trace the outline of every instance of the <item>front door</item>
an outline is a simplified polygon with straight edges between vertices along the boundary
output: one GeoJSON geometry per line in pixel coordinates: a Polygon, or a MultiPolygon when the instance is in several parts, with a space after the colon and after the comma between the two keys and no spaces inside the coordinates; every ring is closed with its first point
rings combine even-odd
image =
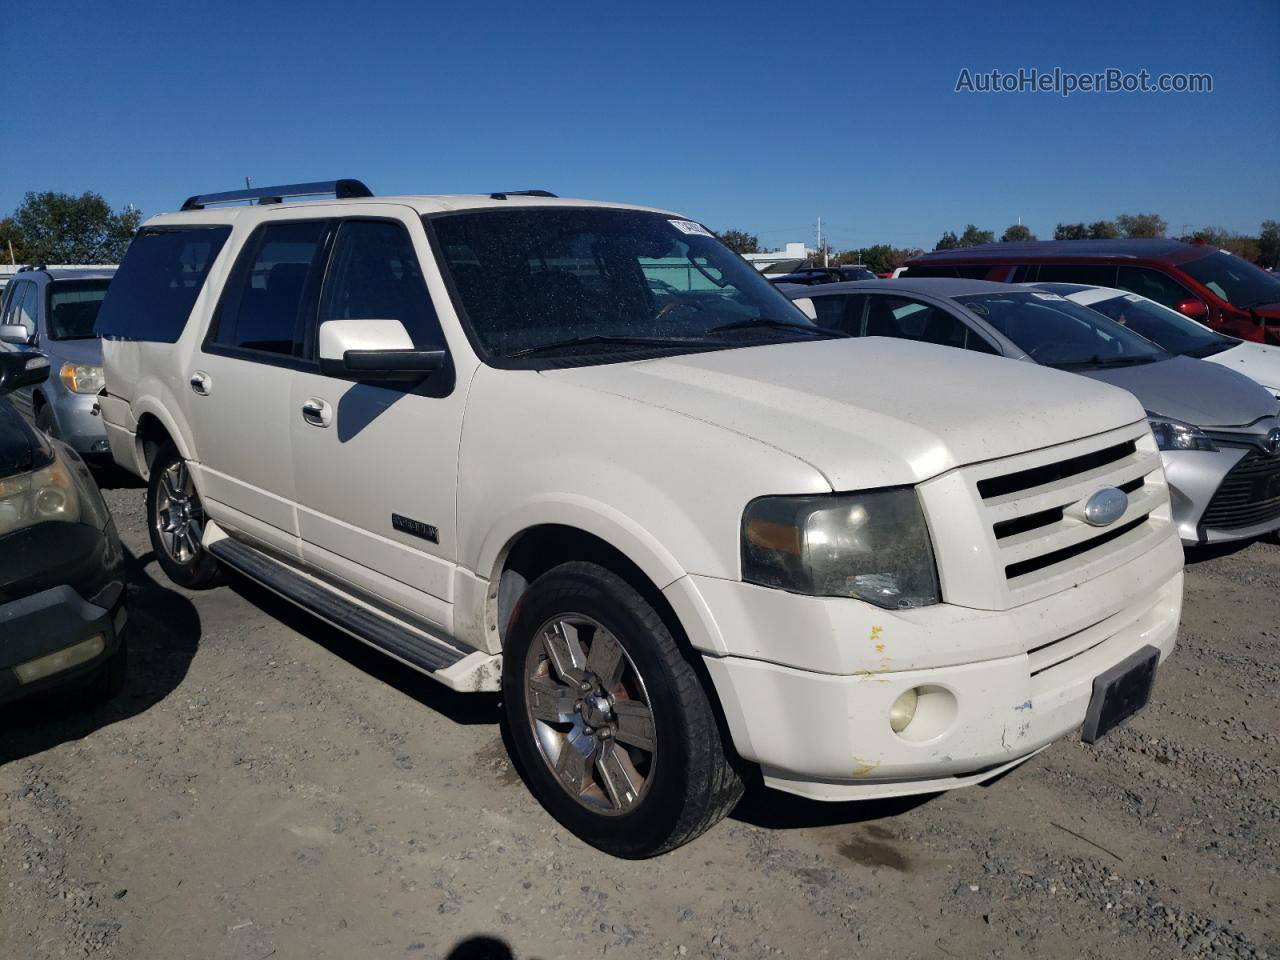
{"type": "MultiPolygon", "coordinates": [[[[452,584],[456,555],[456,476],[465,391],[450,360],[444,369],[417,383],[375,384],[322,375],[312,365],[293,373],[289,426],[303,559],[321,573],[450,635],[452,631],[452,584]]],[[[388,205],[369,205],[369,217],[354,216],[339,222],[319,300],[317,325],[331,319],[398,319],[419,347],[446,345],[421,266],[433,263],[422,224],[412,215],[387,218],[388,205]]]]}

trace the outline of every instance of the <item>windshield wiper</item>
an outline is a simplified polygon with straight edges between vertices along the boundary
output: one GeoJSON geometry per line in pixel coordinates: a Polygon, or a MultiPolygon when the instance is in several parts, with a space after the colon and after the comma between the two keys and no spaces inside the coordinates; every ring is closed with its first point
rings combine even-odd
{"type": "Polygon", "coordinates": [[[694,345],[686,339],[640,337],[636,336],[593,335],[592,336],[569,338],[531,346],[503,355],[508,359],[524,357],[546,352],[576,348],[580,346],[603,345],[615,345],[671,348],[678,347],[682,348],[694,345]]]}
{"type": "Polygon", "coordinates": [[[1068,361],[1053,365],[1062,367],[1089,366],[1102,368],[1111,367],[1137,365],[1156,362],[1157,357],[1113,357],[1105,358],[1096,355],[1087,359],[1068,361]]]}
{"type": "Polygon", "coordinates": [[[853,336],[847,332],[815,325],[807,325],[786,321],[768,318],[753,318],[728,323],[713,327],[707,331],[707,335],[711,335],[738,330],[758,328],[787,329],[797,330],[804,333],[818,334],[830,337],[847,338],[853,336]]]}

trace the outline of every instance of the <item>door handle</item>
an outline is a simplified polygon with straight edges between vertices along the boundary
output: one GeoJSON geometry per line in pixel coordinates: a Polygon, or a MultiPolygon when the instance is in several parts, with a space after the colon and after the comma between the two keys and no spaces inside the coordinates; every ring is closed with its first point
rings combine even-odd
{"type": "Polygon", "coordinates": [[[211,390],[211,379],[208,374],[202,371],[195,371],[192,375],[189,382],[194,393],[201,396],[208,396],[211,390]]]}
{"type": "Polygon", "coordinates": [[[325,401],[319,398],[312,397],[307,399],[301,407],[303,419],[307,422],[318,427],[328,427],[331,422],[331,408],[325,401]]]}

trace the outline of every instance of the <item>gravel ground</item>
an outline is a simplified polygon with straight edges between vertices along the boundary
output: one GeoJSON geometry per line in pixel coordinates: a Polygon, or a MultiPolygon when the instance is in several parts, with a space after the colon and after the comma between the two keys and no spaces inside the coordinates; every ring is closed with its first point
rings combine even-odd
{"type": "Polygon", "coordinates": [[[196,595],[169,585],[150,554],[142,521],[142,491],[126,487],[106,491],[131,557],[131,679],[122,699],[92,711],[63,698],[0,712],[0,957],[398,958],[763,957],[1280,957],[1280,712],[1277,708],[1280,548],[1271,542],[1190,558],[1182,635],[1147,711],[1090,749],[1074,739],[1058,744],[992,785],[908,800],[827,807],[756,789],[726,821],[698,841],[658,860],[635,863],[610,860],[565,833],[533,801],[505,756],[494,698],[456,696],[244,582],[196,595]]]}

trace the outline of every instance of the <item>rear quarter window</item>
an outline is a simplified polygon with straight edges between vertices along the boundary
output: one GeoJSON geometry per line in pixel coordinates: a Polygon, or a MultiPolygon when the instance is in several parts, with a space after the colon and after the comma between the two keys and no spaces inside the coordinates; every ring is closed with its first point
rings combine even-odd
{"type": "Polygon", "coordinates": [[[230,225],[176,228],[145,228],[134,238],[109,288],[98,315],[95,329],[98,335],[110,338],[174,343],[179,339],[209,271],[230,233],[230,225]]]}

